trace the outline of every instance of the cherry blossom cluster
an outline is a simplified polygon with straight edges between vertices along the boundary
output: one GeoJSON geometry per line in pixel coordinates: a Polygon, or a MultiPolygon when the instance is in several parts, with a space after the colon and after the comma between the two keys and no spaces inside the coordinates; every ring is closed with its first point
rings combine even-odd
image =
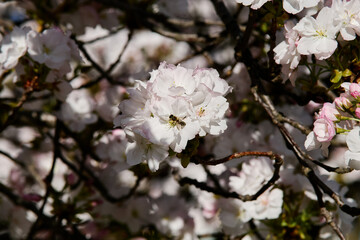
{"type": "Polygon", "coordinates": [[[22,27],[24,28],[15,27],[13,31],[5,36],[0,45],[0,76],[15,67],[17,81],[29,82],[33,81],[32,87],[38,91],[43,89],[52,90],[58,99],[64,101],[67,95],[72,89],[69,83],[64,80],[64,75],[71,71],[70,62],[73,59],[80,60],[79,50],[72,39],[58,28],[51,28],[39,33],[29,27],[22,27]]]}
{"type": "MultiPolygon", "coordinates": [[[[233,234],[242,234],[244,231],[245,223],[252,219],[257,220],[274,219],[278,218],[282,211],[283,199],[283,191],[278,188],[269,189],[258,197],[257,200],[245,202],[237,199],[227,200],[220,200],[220,218],[226,232],[233,234]]],[[[254,195],[262,186],[266,182],[273,176],[273,168],[267,158],[258,158],[256,159],[252,159],[242,164],[242,169],[238,174],[229,178],[229,186],[232,191],[242,195],[254,195]]]]}
{"type": "Polygon", "coordinates": [[[314,149],[321,148],[326,156],[328,155],[328,148],[333,138],[338,134],[347,134],[346,141],[349,149],[345,154],[345,160],[348,165],[359,170],[360,152],[360,137],[359,133],[360,129],[359,125],[360,119],[360,84],[356,83],[349,83],[347,82],[340,85],[345,89],[345,92],[340,94],[340,96],[336,98],[333,103],[324,103],[323,107],[320,110],[319,114],[316,115],[316,119],[313,130],[307,137],[305,144],[306,149],[310,151],[314,149]]]}
{"type": "MultiPolygon", "coordinates": [[[[360,2],[356,0],[347,1],[339,0],[333,0],[331,7],[323,7],[318,13],[316,17],[308,15],[300,19],[298,23],[294,24],[291,20],[285,23],[285,40],[280,43],[274,48],[275,56],[275,62],[282,65],[282,76],[284,80],[290,79],[293,85],[297,76],[293,74],[300,62],[302,55],[315,55],[316,59],[321,60],[328,59],[334,53],[338,46],[338,41],[353,41],[360,32],[360,2]]],[[[320,1],[297,1],[299,2],[316,3],[320,1]]]]}
{"type": "Polygon", "coordinates": [[[226,81],[220,78],[217,70],[204,68],[188,69],[180,66],[176,66],[162,62],[157,70],[151,71],[151,78],[146,82],[136,81],[135,87],[128,90],[131,99],[122,102],[119,106],[122,114],[117,117],[114,121],[115,126],[121,126],[126,132],[129,139],[129,143],[126,149],[127,160],[130,165],[134,165],[146,160],[151,170],[155,171],[159,168],[159,164],[169,156],[169,149],[176,153],[180,153],[187,147],[187,143],[198,135],[201,137],[207,134],[217,135],[223,132],[227,127],[224,115],[227,110],[229,105],[224,95],[231,90],[226,81]]]}

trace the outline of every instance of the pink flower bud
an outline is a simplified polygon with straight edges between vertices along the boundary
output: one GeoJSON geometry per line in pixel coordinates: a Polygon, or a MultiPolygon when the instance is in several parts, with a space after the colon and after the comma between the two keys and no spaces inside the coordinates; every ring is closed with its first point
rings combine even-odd
{"type": "Polygon", "coordinates": [[[340,114],[333,103],[324,103],[324,104],[321,110],[320,109],[320,113],[318,117],[319,118],[325,118],[331,121],[337,121],[340,114]]]}
{"type": "Polygon", "coordinates": [[[40,195],[33,193],[28,193],[30,194],[25,194],[22,196],[24,200],[29,201],[35,202],[39,202],[42,198],[40,195]]]}
{"type": "Polygon", "coordinates": [[[342,93],[339,98],[338,96],[334,101],[335,104],[340,110],[345,111],[345,110],[350,108],[352,105],[351,101],[349,99],[351,96],[345,93],[342,93]]]}
{"type": "Polygon", "coordinates": [[[356,117],[360,119],[360,107],[358,107],[357,109],[356,107],[355,113],[356,117]]]}
{"type": "Polygon", "coordinates": [[[351,96],[352,96],[356,99],[360,99],[360,85],[356,83],[352,83],[349,88],[349,89],[351,96]]]}
{"type": "Polygon", "coordinates": [[[70,185],[74,185],[76,182],[76,177],[74,173],[71,173],[67,175],[66,178],[68,184],[70,185]]]}
{"type": "Polygon", "coordinates": [[[318,118],[314,123],[314,128],[313,130],[316,136],[316,137],[319,142],[330,142],[335,135],[336,133],[335,127],[333,122],[326,118],[318,118]]]}

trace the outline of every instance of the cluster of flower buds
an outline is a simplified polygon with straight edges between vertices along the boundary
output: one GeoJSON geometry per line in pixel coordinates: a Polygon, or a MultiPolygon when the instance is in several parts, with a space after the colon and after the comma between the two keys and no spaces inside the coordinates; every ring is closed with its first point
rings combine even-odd
{"type": "MultiPolygon", "coordinates": [[[[348,133],[346,140],[349,148],[348,154],[345,155],[345,159],[348,164],[353,160],[360,161],[360,137],[359,133],[360,127],[358,126],[360,121],[360,84],[356,83],[349,83],[348,82],[340,84],[345,90],[345,92],[335,99],[333,103],[325,103],[316,118],[313,131],[308,135],[305,144],[306,150],[312,150],[321,147],[326,156],[327,154],[327,149],[331,141],[336,134],[348,133]],[[350,154],[349,152],[355,153],[357,154],[350,154]]],[[[356,167],[354,162],[351,167],[360,168],[360,164],[356,167]]]]}
{"type": "Polygon", "coordinates": [[[115,126],[121,126],[126,132],[128,137],[129,143],[126,149],[127,160],[130,165],[135,165],[147,159],[149,167],[152,171],[156,171],[159,167],[160,162],[166,159],[169,155],[169,147],[173,153],[180,153],[188,146],[188,141],[194,139],[197,135],[204,136],[207,134],[217,135],[223,132],[227,127],[224,115],[229,105],[224,95],[228,93],[231,89],[225,80],[221,79],[217,71],[213,69],[195,68],[197,69],[189,69],[179,66],[175,66],[164,62],[160,64],[159,69],[152,71],[150,80],[146,82],[137,81],[134,88],[128,90],[130,95],[130,99],[123,101],[119,107],[122,113],[114,121],[115,126]]]}

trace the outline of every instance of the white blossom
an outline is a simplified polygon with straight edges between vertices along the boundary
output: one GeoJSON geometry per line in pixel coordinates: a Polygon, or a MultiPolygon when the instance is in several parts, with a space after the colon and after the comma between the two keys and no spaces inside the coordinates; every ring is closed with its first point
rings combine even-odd
{"type": "Polygon", "coordinates": [[[335,12],[331,9],[325,6],[317,15],[316,19],[310,16],[306,16],[300,20],[300,22],[292,29],[297,30],[301,37],[298,42],[297,49],[299,53],[304,55],[315,54],[316,58],[320,60],[326,59],[330,57],[336,49],[337,47],[336,35],[339,30],[339,26],[335,24],[333,20],[335,16],[335,12]]]}
{"type": "Polygon", "coordinates": [[[283,65],[282,70],[283,77],[285,82],[289,78],[291,81],[292,85],[295,85],[295,80],[292,76],[292,72],[296,69],[300,61],[301,56],[297,49],[298,42],[300,38],[297,31],[293,30],[294,24],[292,21],[287,21],[284,26],[286,32],[285,37],[286,39],[277,45],[274,49],[275,54],[274,58],[276,63],[283,65]]]}
{"type": "Polygon", "coordinates": [[[13,31],[9,34],[5,36],[1,43],[0,48],[0,75],[3,70],[8,70],[16,66],[20,57],[24,56],[27,50],[28,45],[26,41],[26,36],[30,30],[29,28],[21,28],[15,27],[13,31]]]}
{"type": "Polygon", "coordinates": [[[335,16],[334,21],[340,25],[340,33],[343,39],[347,41],[355,40],[356,36],[356,35],[360,35],[360,1],[356,0],[347,1],[341,0],[333,0],[332,6],[331,7],[335,12],[335,16]]]}
{"type": "Polygon", "coordinates": [[[69,44],[69,38],[59,29],[48,29],[40,34],[34,31],[30,32],[27,37],[28,47],[28,52],[32,59],[41,64],[45,64],[48,68],[59,69],[64,65],[68,65],[71,58],[72,50],[69,44]]]}
{"type": "Polygon", "coordinates": [[[157,170],[160,162],[164,160],[167,156],[164,152],[171,148],[175,153],[180,153],[187,147],[187,143],[198,135],[204,136],[208,133],[213,135],[217,135],[223,132],[227,127],[224,117],[229,105],[224,97],[231,89],[225,81],[219,77],[219,74],[213,69],[188,69],[181,66],[176,66],[162,62],[157,70],[152,71],[150,80],[146,82],[137,81],[134,87],[129,89],[130,99],[121,102],[119,106],[121,114],[115,118],[114,122],[115,126],[120,126],[126,130],[129,135],[134,140],[129,143],[128,151],[133,154],[151,157],[130,158],[131,165],[139,163],[143,160],[147,160],[148,164],[152,164],[151,170],[157,170]],[[155,153],[152,150],[161,155],[161,159],[155,161],[151,154],[155,153]],[[136,152],[130,150],[136,148],[138,143],[142,153],[136,152]]]}
{"type": "Polygon", "coordinates": [[[315,131],[311,131],[307,136],[306,140],[304,144],[306,150],[309,151],[310,151],[321,148],[322,152],[322,153],[324,156],[328,156],[328,147],[330,146],[330,142],[322,142],[318,141],[316,136],[314,132],[315,131]]]}
{"type": "Polygon", "coordinates": [[[239,176],[231,176],[229,179],[229,185],[232,190],[240,194],[255,194],[262,186],[265,183],[272,177],[273,173],[273,168],[268,159],[262,157],[257,158],[249,160],[248,162],[242,164],[242,169],[238,175],[239,176]]]}
{"type": "Polygon", "coordinates": [[[86,89],[82,90],[75,90],[70,93],[66,99],[66,100],[61,106],[60,112],[58,113],[59,117],[68,125],[71,130],[76,132],[80,132],[85,129],[85,125],[95,123],[97,120],[97,115],[92,112],[95,110],[95,105],[94,101],[90,96],[86,89]]]}
{"type": "Polygon", "coordinates": [[[168,147],[154,144],[139,135],[132,132],[127,132],[129,142],[126,147],[125,154],[126,152],[127,163],[130,165],[135,165],[140,163],[145,160],[146,160],[151,171],[158,171],[160,163],[168,157],[168,147]]]}
{"type": "Polygon", "coordinates": [[[246,222],[248,222],[252,217],[251,212],[254,211],[253,206],[247,202],[243,202],[237,199],[221,199],[219,202],[220,212],[219,216],[224,232],[228,234],[239,235],[244,233],[248,230],[246,222]]]}
{"type": "MultiPolygon", "coordinates": [[[[270,163],[266,158],[260,157],[262,158],[252,159],[242,165],[242,169],[238,175],[239,176],[231,176],[229,179],[229,185],[231,189],[239,194],[244,195],[253,195],[272,177],[273,173],[273,168],[270,163]]],[[[278,217],[282,211],[283,192],[279,189],[271,189],[273,190],[268,190],[261,194],[256,200],[247,202],[244,203],[244,211],[249,213],[244,215],[256,219],[273,219],[278,217]]]]}

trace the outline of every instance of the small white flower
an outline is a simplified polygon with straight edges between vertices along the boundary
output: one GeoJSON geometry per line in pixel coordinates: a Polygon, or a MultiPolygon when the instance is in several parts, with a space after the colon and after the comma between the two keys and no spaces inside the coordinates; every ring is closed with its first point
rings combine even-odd
{"type": "Polygon", "coordinates": [[[0,72],[3,70],[7,70],[12,68],[16,66],[20,57],[24,56],[27,50],[28,44],[27,46],[26,38],[26,34],[31,30],[28,28],[21,28],[15,27],[13,31],[8,35],[5,36],[1,43],[0,48],[0,72]]]}
{"type": "Polygon", "coordinates": [[[319,13],[316,19],[310,16],[306,16],[300,20],[300,22],[292,29],[297,30],[301,37],[298,43],[297,48],[298,52],[304,55],[315,54],[316,58],[320,60],[326,59],[330,57],[336,49],[337,47],[336,35],[339,30],[339,26],[335,24],[333,20],[335,16],[334,10],[327,7],[324,7],[319,13]]]}
{"type": "Polygon", "coordinates": [[[349,41],[356,39],[356,35],[360,35],[360,1],[356,0],[347,1],[341,0],[333,0],[333,2],[331,8],[334,9],[335,13],[335,17],[334,21],[341,26],[340,31],[341,35],[344,40],[349,41]]]}
{"type": "Polygon", "coordinates": [[[125,151],[127,159],[127,163],[132,166],[140,163],[146,160],[148,164],[150,170],[154,172],[158,170],[160,163],[168,157],[168,146],[157,145],[150,142],[146,139],[137,134],[127,130],[127,134],[129,141],[125,151]]]}
{"type": "Polygon", "coordinates": [[[249,160],[248,162],[242,164],[242,169],[238,176],[231,176],[229,179],[229,185],[231,189],[239,194],[245,195],[246,194],[254,194],[272,177],[273,173],[273,167],[268,159],[264,157],[260,157],[258,158],[249,160]]]}
{"type": "Polygon", "coordinates": [[[84,129],[87,124],[91,124],[97,122],[97,115],[92,112],[95,110],[95,105],[94,101],[86,90],[73,90],[68,96],[65,101],[61,106],[60,112],[58,114],[61,119],[66,122],[71,130],[76,132],[80,132],[84,129]]]}
{"type": "MultiPolygon", "coordinates": [[[[239,194],[244,195],[250,195],[254,194],[272,177],[273,173],[273,168],[268,159],[261,157],[262,158],[251,159],[249,162],[242,165],[242,169],[238,176],[231,176],[229,179],[229,185],[231,189],[239,194]]],[[[244,211],[249,213],[244,215],[256,219],[273,219],[278,217],[282,210],[283,192],[279,189],[271,189],[273,190],[268,190],[261,194],[256,200],[244,203],[244,211]]]]}
{"type": "Polygon", "coordinates": [[[254,204],[254,207],[253,218],[256,219],[262,220],[263,219],[274,219],[278,218],[282,211],[283,197],[283,191],[279,189],[275,188],[276,189],[268,190],[258,197],[254,202],[250,202],[254,204]]]}
{"type": "MultiPolygon", "coordinates": [[[[294,24],[292,21],[287,21],[284,26],[286,31],[285,36],[286,40],[277,45],[274,49],[275,54],[274,58],[276,63],[283,65],[282,70],[283,77],[285,81],[289,78],[292,80],[296,80],[291,77],[292,73],[297,67],[300,61],[301,56],[297,49],[297,45],[300,38],[297,31],[293,30],[294,24]]],[[[294,81],[290,82],[295,85],[294,81]]]]}
{"type": "Polygon", "coordinates": [[[306,150],[309,151],[310,151],[321,148],[322,152],[322,153],[324,156],[328,156],[328,147],[330,146],[330,142],[320,142],[318,141],[316,136],[314,132],[312,131],[307,135],[306,140],[304,144],[306,150]]]}
{"type": "Polygon", "coordinates": [[[161,97],[176,96],[190,96],[195,90],[198,84],[192,76],[194,70],[185,68],[180,66],[176,66],[162,62],[157,70],[151,71],[151,78],[149,79],[150,87],[150,91],[161,97]]]}
{"type": "Polygon", "coordinates": [[[71,58],[71,49],[69,45],[69,38],[59,29],[48,29],[43,32],[39,34],[33,31],[29,33],[27,38],[28,46],[28,52],[32,59],[41,64],[45,64],[48,68],[59,69],[64,65],[68,65],[71,58]]]}
{"type": "Polygon", "coordinates": [[[243,202],[237,199],[221,199],[219,202],[220,212],[219,217],[222,224],[222,227],[225,233],[230,234],[239,235],[247,231],[247,224],[244,223],[248,222],[252,217],[251,211],[253,213],[253,205],[248,202],[243,202]]]}

